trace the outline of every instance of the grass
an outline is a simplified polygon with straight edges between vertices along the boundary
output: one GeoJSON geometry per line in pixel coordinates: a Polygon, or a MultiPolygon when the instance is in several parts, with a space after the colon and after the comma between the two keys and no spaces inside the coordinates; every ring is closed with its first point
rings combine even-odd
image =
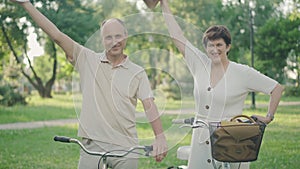
{"type": "Polygon", "coordinates": [[[11,107],[6,107],[0,106],[0,124],[18,122],[23,122],[38,121],[58,119],[62,119],[75,118],[77,117],[75,111],[74,107],[74,103],[72,99],[74,97],[71,95],[55,95],[53,100],[48,98],[43,99],[36,95],[27,98],[28,104],[27,106],[19,105],[18,105],[11,107]]]}
{"type": "MultiPolygon", "coordinates": [[[[0,130],[0,169],[46,169],[72,169],[77,167],[79,155],[79,148],[75,145],[69,145],[53,142],[53,136],[58,135],[64,135],[76,137],[77,133],[77,126],[71,126],[67,125],[63,127],[48,127],[36,129],[12,130],[0,130]]],[[[279,106],[275,121],[269,125],[266,129],[259,155],[258,160],[251,163],[251,169],[297,169],[300,164],[300,147],[299,143],[300,137],[300,105],[292,105],[288,106],[279,106]]],[[[45,120],[65,118],[76,118],[72,96],[64,95],[55,95],[53,99],[40,99],[35,96],[31,97],[28,106],[17,106],[8,108],[4,107],[0,107],[0,123],[6,123],[22,121],[24,122],[29,121],[45,120]]],[[[176,149],[180,146],[189,144],[191,136],[189,130],[185,129],[178,129],[178,126],[171,125],[171,119],[179,117],[175,115],[163,115],[161,118],[166,132],[170,149],[168,155],[162,163],[155,163],[154,159],[146,158],[140,160],[140,168],[147,169],[161,169],[174,165],[180,165],[186,162],[176,159],[176,149]]],[[[143,144],[151,144],[152,138],[152,130],[142,117],[138,121],[138,132],[143,144]]],[[[256,109],[247,109],[243,112],[250,115],[255,114],[265,115],[267,109],[263,106],[256,109]]],[[[181,108],[180,102],[171,102],[167,104],[166,109],[181,108]]],[[[267,104],[267,98],[263,96],[257,95],[257,103],[262,104],[267,104]]],[[[299,98],[283,98],[283,102],[294,101],[299,101],[299,98]]],[[[246,104],[251,104],[248,99],[246,104]]],[[[188,101],[191,105],[193,101],[188,101]]]]}
{"type": "Polygon", "coordinates": [[[66,168],[75,168],[78,158],[78,151],[77,147],[73,146],[54,143],[53,136],[58,135],[68,135],[72,136],[76,135],[76,127],[72,126],[66,127],[58,127],[44,128],[28,130],[10,130],[0,131],[0,137],[1,135],[0,143],[1,147],[0,158],[1,163],[0,168],[3,169],[35,169],[66,168]]]}

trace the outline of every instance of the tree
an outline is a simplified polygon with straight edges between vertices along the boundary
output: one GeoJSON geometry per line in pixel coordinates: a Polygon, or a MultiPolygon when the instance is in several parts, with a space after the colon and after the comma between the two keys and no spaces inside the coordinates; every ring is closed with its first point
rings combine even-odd
{"type": "MultiPolygon", "coordinates": [[[[285,78],[284,68],[288,65],[286,61],[289,55],[291,55],[293,61],[295,66],[291,69],[296,69],[299,75],[299,63],[298,59],[300,51],[299,47],[300,43],[299,41],[300,33],[299,29],[300,21],[300,17],[292,19],[289,17],[287,18],[281,17],[277,18],[272,18],[261,28],[257,34],[258,38],[256,39],[263,39],[263,41],[257,41],[257,56],[261,61],[259,65],[257,65],[258,69],[281,82],[284,82],[285,78]]],[[[299,83],[299,77],[298,78],[298,85],[299,83]]]]}
{"type": "MultiPolygon", "coordinates": [[[[31,25],[28,21],[30,21],[30,17],[26,17],[25,22],[23,16],[27,16],[21,8],[17,5],[13,5],[9,2],[6,1],[1,8],[1,30],[3,34],[3,38],[7,45],[6,49],[10,51],[15,58],[20,67],[21,72],[38,92],[41,97],[52,97],[51,94],[52,87],[56,78],[57,64],[57,59],[58,51],[56,46],[53,41],[49,40],[49,37],[45,36],[39,28],[34,24],[31,25]],[[29,27],[33,27],[38,36],[38,40],[41,42],[47,42],[45,46],[46,55],[50,57],[52,61],[52,74],[50,78],[44,82],[43,81],[33,66],[27,52],[28,46],[27,42],[28,30],[29,27]],[[26,66],[23,61],[23,58],[26,58],[29,65],[30,73],[26,72],[26,66]]],[[[38,9],[54,22],[61,31],[67,34],[77,42],[82,43],[86,41],[87,35],[97,29],[97,25],[92,14],[93,13],[93,9],[81,6],[81,0],[65,0],[59,1],[49,0],[45,1],[35,0],[33,3],[38,5],[38,9]]]]}

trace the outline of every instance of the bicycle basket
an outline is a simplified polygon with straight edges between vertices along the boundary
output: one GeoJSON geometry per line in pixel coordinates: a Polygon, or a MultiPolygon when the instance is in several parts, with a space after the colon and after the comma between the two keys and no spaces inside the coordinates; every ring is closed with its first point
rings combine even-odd
{"type": "Polygon", "coordinates": [[[223,162],[248,162],[257,160],[257,158],[266,125],[257,123],[252,119],[254,123],[245,123],[232,120],[238,117],[234,117],[231,121],[213,122],[209,123],[209,127],[211,143],[211,149],[212,157],[217,160],[223,162]]]}

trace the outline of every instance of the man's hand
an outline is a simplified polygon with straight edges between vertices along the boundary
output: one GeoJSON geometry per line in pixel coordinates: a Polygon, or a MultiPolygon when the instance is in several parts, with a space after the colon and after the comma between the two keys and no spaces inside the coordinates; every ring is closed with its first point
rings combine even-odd
{"type": "Polygon", "coordinates": [[[154,143],[153,146],[153,155],[157,162],[161,162],[167,154],[168,148],[168,146],[164,135],[162,134],[161,133],[158,137],[157,135],[154,143]]]}

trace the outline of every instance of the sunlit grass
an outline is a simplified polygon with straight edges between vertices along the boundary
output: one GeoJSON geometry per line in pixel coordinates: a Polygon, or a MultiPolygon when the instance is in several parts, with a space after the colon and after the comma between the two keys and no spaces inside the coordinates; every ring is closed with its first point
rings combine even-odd
{"type": "MultiPolygon", "coordinates": [[[[53,136],[58,135],[64,135],[74,137],[77,135],[77,126],[67,126],[63,127],[57,127],[22,130],[10,130],[0,131],[0,143],[1,151],[0,153],[1,169],[12,168],[50,168],[57,169],[64,168],[69,169],[76,168],[79,156],[79,147],[74,145],[59,143],[53,141],[53,136]]],[[[298,105],[298,112],[294,112],[294,106],[282,107],[281,111],[286,113],[278,113],[274,122],[267,126],[264,136],[258,159],[257,161],[251,163],[251,169],[298,169],[298,160],[300,157],[300,152],[299,141],[300,137],[299,132],[300,114],[298,105]]],[[[179,126],[172,126],[170,120],[177,117],[174,115],[167,116],[163,116],[162,121],[166,130],[174,127],[173,134],[171,133],[167,135],[168,143],[172,144],[168,155],[162,163],[157,163],[151,158],[145,158],[140,160],[140,168],[145,169],[165,169],[170,166],[178,166],[187,162],[176,159],[176,151],[179,146],[190,145],[191,133],[179,132],[186,129],[180,129],[179,126]]],[[[153,133],[151,128],[147,123],[138,124],[138,130],[140,138],[150,138],[146,144],[150,144],[153,137],[153,133]]],[[[266,110],[262,109],[256,111],[250,109],[248,113],[262,114],[266,110]]]]}
{"type": "Polygon", "coordinates": [[[27,98],[27,100],[28,104],[25,106],[21,105],[17,105],[12,107],[6,107],[0,106],[0,124],[3,123],[24,122],[50,120],[57,119],[76,118],[76,112],[74,106],[72,95],[55,95],[54,98],[49,98],[43,99],[36,95],[27,98]]]}
{"type": "MultiPolygon", "coordinates": [[[[77,137],[77,126],[76,126],[51,127],[35,129],[15,130],[0,130],[0,169],[14,168],[40,168],[59,169],[63,168],[70,169],[77,168],[79,153],[79,146],[53,142],[53,136],[58,135],[64,135],[72,137],[77,137]]],[[[290,105],[288,106],[279,106],[274,122],[267,126],[260,151],[259,156],[257,161],[251,163],[251,169],[296,169],[299,167],[300,149],[299,143],[300,137],[300,105],[290,105]]],[[[32,97],[27,106],[1,107],[0,112],[0,123],[57,119],[66,118],[76,118],[76,114],[73,107],[73,98],[67,95],[54,95],[54,99],[41,99],[36,96],[32,97]]],[[[176,159],[176,151],[179,146],[189,145],[191,138],[190,129],[182,128],[171,123],[171,119],[187,117],[191,115],[175,115],[163,114],[161,117],[168,141],[170,149],[168,155],[162,163],[157,163],[151,158],[145,158],[140,160],[139,168],[146,169],[165,169],[170,166],[177,166],[183,164],[187,162],[176,159]]],[[[141,144],[151,144],[154,138],[152,129],[144,116],[140,116],[137,120],[138,133],[141,140],[141,144]]],[[[254,114],[265,115],[267,112],[267,108],[264,104],[256,109],[246,108],[244,113],[250,115],[254,114]]],[[[180,107],[180,102],[173,101],[168,103],[168,108],[173,108],[180,107]]],[[[257,103],[267,103],[267,99],[263,97],[257,96],[257,103]]],[[[297,99],[282,98],[285,102],[286,100],[297,101],[297,99]]]]}

